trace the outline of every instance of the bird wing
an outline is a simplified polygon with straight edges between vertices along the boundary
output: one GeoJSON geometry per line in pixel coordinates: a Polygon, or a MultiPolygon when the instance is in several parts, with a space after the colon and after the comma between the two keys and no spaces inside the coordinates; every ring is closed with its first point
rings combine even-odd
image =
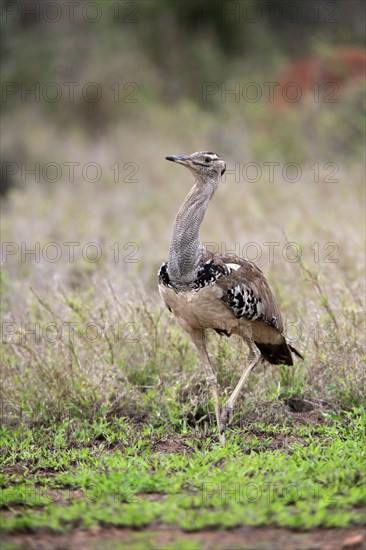
{"type": "Polygon", "coordinates": [[[203,258],[205,266],[211,264],[211,269],[221,274],[215,281],[215,284],[219,286],[223,292],[221,299],[227,306],[231,308],[234,314],[238,319],[243,318],[253,321],[262,321],[267,325],[275,329],[282,335],[283,329],[283,324],[279,308],[267,282],[262,272],[255,264],[250,261],[231,254],[225,255],[218,255],[206,253],[203,258]]]}

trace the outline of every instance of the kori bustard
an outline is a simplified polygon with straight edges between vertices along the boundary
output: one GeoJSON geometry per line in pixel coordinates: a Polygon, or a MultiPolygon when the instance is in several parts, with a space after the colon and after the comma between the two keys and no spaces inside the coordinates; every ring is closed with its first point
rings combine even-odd
{"type": "Polygon", "coordinates": [[[263,360],[276,364],[293,365],[292,352],[302,358],[301,354],[287,342],[283,334],[284,329],[280,311],[262,271],[250,261],[231,254],[214,254],[205,250],[199,239],[199,230],[209,203],[226,169],[226,164],[218,155],[211,152],[196,152],[189,156],[167,156],[167,160],[181,164],[189,169],[195,177],[194,185],[181,206],[175,218],[167,262],[159,269],[159,291],[166,306],[173,313],[184,330],[188,333],[197,349],[206,377],[211,392],[221,444],[225,443],[225,428],[232,421],[234,405],[243,386],[253,368],[263,360]],[[205,335],[207,329],[213,329],[220,334],[229,336],[233,334],[240,335],[249,346],[249,355],[238,384],[225,404],[220,415],[217,381],[206,348],[205,335]]]}

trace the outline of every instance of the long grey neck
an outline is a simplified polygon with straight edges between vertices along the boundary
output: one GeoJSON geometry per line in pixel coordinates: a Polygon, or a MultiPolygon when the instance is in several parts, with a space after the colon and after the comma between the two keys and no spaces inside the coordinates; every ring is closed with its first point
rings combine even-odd
{"type": "Polygon", "coordinates": [[[203,246],[200,241],[199,236],[199,230],[205,214],[208,204],[218,185],[219,181],[217,178],[203,181],[197,180],[181,206],[175,219],[169,251],[168,260],[168,274],[171,281],[177,288],[186,288],[191,286],[195,279],[197,274],[199,262],[203,251],[203,246]]]}

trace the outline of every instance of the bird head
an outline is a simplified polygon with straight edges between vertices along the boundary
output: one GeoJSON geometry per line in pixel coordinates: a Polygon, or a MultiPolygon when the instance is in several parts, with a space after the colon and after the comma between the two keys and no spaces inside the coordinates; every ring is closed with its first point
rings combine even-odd
{"type": "Polygon", "coordinates": [[[196,152],[188,156],[167,156],[166,160],[178,163],[189,168],[192,173],[199,179],[204,178],[217,179],[225,173],[226,167],[226,163],[217,154],[210,152],[196,152]]]}

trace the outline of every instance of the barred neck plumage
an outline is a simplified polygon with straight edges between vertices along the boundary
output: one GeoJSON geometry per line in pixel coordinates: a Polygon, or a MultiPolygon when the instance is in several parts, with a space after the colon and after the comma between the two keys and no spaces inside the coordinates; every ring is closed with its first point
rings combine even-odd
{"type": "Polygon", "coordinates": [[[199,230],[209,203],[219,183],[219,177],[212,177],[197,178],[194,185],[187,196],[180,208],[175,219],[169,251],[168,260],[168,271],[169,277],[173,284],[178,288],[189,288],[195,280],[197,274],[199,263],[203,250],[203,246],[200,241],[199,236],[199,230]]]}

